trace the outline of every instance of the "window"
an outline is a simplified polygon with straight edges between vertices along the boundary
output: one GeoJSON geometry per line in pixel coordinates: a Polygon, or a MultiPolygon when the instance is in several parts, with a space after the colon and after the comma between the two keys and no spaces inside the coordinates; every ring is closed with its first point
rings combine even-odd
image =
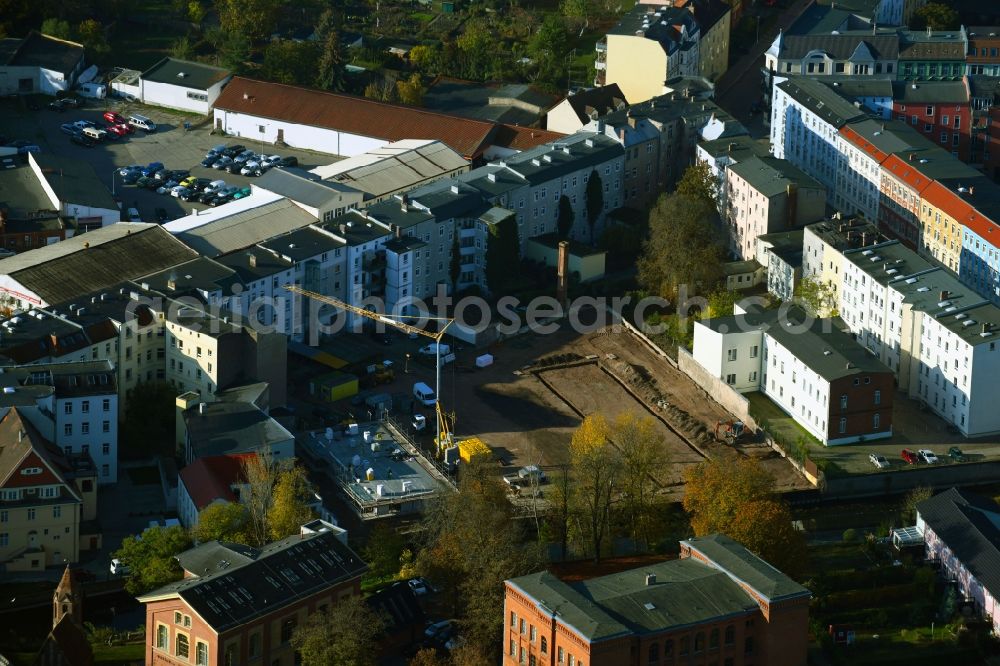
{"type": "Polygon", "coordinates": [[[696,654],[704,650],[704,645],[705,641],[703,631],[696,634],[694,645],[694,650],[696,654]]]}
{"type": "Polygon", "coordinates": [[[82,413],[89,413],[90,404],[89,400],[82,401],[81,408],[82,413]]]}
{"type": "Polygon", "coordinates": [[[9,544],[9,533],[0,533],[0,547],[7,547],[9,544]]]}
{"type": "Polygon", "coordinates": [[[513,610],[510,613],[510,626],[515,628],[516,624],[516,614],[513,610]]]}
{"type": "Polygon", "coordinates": [[[529,635],[530,639],[529,640],[533,643],[536,641],[537,637],[537,630],[535,626],[534,625],[530,625],[529,635]]]}
{"type": "Polygon", "coordinates": [[[710,633],[709,640],[709,649],[719,649],[719,632],[718,628],[713,628],[710,633]]]}
{"type": "Polygon", "coordinates": [[[733,348],[734,349],[729,349],[727,352],[728,361],[733,362],[737,360],[737,349],[733,348]]]}
{"type": "Polygon", "coordinates": [[[102,402],[102,410],[107,413],[110,409],[110,399],[103,399],[102,402]]]}
{"type": "Polygon", "coordinates": [[[735,385],[736,381],[736,375],[732,373],[726,375],[726,383],[729,385],[735,385]]]}
{"type": "Polygon", "coordinates": [[[53,507],[53,518],[60,518],[61,516],[61,505],[57,505],[53,507]]]}
{"type": "Polygon", "coordinates": [[[750,350],[750,358],[757,358],[758,356],[758,347],[757,345],[753,345],[750,350]]]}
{"type": "Polygon", "coordinates": [[[547,652],[547,641],[546,637],[542,636],[540,640],[540,649],[541,653],[546,654],[547,652]]]}
{"type": "Polygon", "coordinates": [[[9,512],[5,510],[1,511],[0,512],[0,523],[4,523],[8,522],[9,518],[9,512]]]}
{"type": "Polygon", "coordinates": [[[27,520],[30,521],[34,521],[36,517],[36,509],[34,508],[31,508],[27,509],[27,520]]]}
{"type": "Polygon", "coordinates": [[[934,114],[934,107],[932,106],[927,106],[926,109],[926,115],[929,116],[933,116],[934,114]]]}
{"type": "Polygon", "coordinates": [[[565,659],[564,649],[560,646],[557,650],[557,662],[560,663],[564,663],[565,659]]]}
{"type": "Polygon", "coordinates": [[[847,423],[847,419],[845,418],[840,418],[839,421],[839,432],[840,434],[844,434],[846,433],[847,423]]]}
{"type": "Polygon", "coordinates": [[[73,413],[73,407],[72,403],[68,402],[64,404],[64,414],[69,415],[73,413]]]}
{"type": "Polygon", "coordinates": [[[169,649],[169,638],[168,627],[159,623],[157,626],[156,641],[156,646],[158,649],[167,650],[169,649]]]}
{"type": "Polygon", "coordinates": [[[679,646],[679,654],[682,656],[687,656],[690,652],[690,636],[684,636],[680,639],[679,646]]]}
{"type": "Polygon", "coordinates": [[[658,664],[660,656],[659,653],[659,643],[654,643],[649,646],[648,653],[648,664],[658,664]]]}
{"type": "Polygon", "coordinates": [[[103,421],[102,424],[102,432],[105,433],[109,433],[110,431],[110,421],[103,421]]]}
{"type": "Polygon", "coordinates": [[[846,410],[847,408],[848,403],[848,399],[846,394],[842,394],[840,398],[840,406],[841,410],[846,410]]]}
{"type": "Polygon", "coordinates": [[[237,666],[238,662],[238,645],[235,643],[231,643],[225,646],[223,658],[223,666],[237,666]]]}
{"type": "Polygon", "coordinates": [[[297,625],[296,617],[291,617],[286,619],[282,622],[280,634],[281,643],[284,644],[288,643],[297,625]]]}
{"type": "Polygon", "coordinates": [[[522,617],[519,621],[519,633],[524,634],[526,627],[526,623],[525,621],[522,617]]]}
{"type": "Polygon", "coordinates": [[[874,395],[874,404],[876,405],[880,405],[881,403],[881,394],[880,390],[875,390],[874,395]]]}
{"type": "Polygon", "coordinates": [[[176,641],[176,656],[187,659],[189,656],[189,640],[187,635],[179,632],[178,631],[176,641]]]}
{"type": "Polygon", "coordinates": [[[724,635],[724,641],[725,645],[730,646],[734,644],[735,638],[735,629],[733,625],[730,625],[726,627],[724,635]]]}
{"type": "MultiPolygon", "coordinates": [[[[187,98],[197,101],[206,102],[208,101],[208,96],[203,93],[199,93],[188,91],[186,93],[187,98]]],[[[263,130],[260,132],[263,133],[263,130]]]]}
{"type": "Polygon", "coordinates": [[[753,637],[746,637],[744,644],[744,653],[747,655],[753,655],[753,637]]]}
{"type": "Polygon", "coordinates": [[[64,435],[68,436],[72,436],[73,432],[73,425],[70,423],[66,423],[68,424],[64,424],[64,435]]]}
{"type": "Polygon", "coordinates": [[[880,427],[880,414],[877,413],[873,415],[873,430],[877,431],[880,427]]]}
{"type": "Polygon", "coordinates": [[[516,652],[516,646],[515,641],[514,639],[510,639],[509,644],[509,654],[513,656],[516,652]]]}
{"type": "Polygon", "coordinates": [[[81,424],[81,434],[86,435],[90,434],[89,433],[89,422],[85,422],[81,424]]]}
{"type": "Polygon", "coordinates": [[[196,666],[208,666],[208,645],[201,641],[197,641],[196,646],[196,661],[195,659],[196,666]]]}

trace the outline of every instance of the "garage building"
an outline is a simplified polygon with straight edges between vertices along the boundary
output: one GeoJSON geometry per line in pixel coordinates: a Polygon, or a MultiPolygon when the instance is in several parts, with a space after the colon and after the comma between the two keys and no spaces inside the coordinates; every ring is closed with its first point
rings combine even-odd
{"type": "Polygon", "coordinates": [[[71,90],[84,67],[84,48],[81,44],[53,37],[33,31],[25,37],[0,39],[0,95],[39,93],[51,95],[71,90]]]}
{"type": "Polygon", "coordinates": [[[140,78],[141,100],[146,104],[194,112],[207,115],[223,89],[233,76],[228,70],[199,63],[167,57],[161,60],[143,73],[140,78]]]}

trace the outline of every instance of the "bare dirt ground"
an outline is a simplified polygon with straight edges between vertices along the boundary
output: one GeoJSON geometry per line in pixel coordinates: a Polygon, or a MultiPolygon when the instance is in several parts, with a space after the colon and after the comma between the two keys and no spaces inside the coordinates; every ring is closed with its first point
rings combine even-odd
{"type": "MultiPolygon", "coordinates": [[[[453,374],[442,393],[444,404],[458,415],[455,431],[461,435],[476,435],[484,439],[510,467],[535,464],[550,468],[567,463],[570,438],[582,419],[574,408],[585,415],[599,410],[610,418],[625,410],[651,414],[641,403],[648,405],[652,413],[667,420],[671,427],[661,424],[666,464],[663,482],[679,499],[683,470],[703,459],[699,451],[711,455],[726,446],[714,440],[716,423],[733,418],[685,376],[627,332],[612,333],[606,329],[583,335],[564,328],[551,335],[526,334],[503,342],[490,350],[495,360],[491,367],[453,374]],[[630,391],[595,364],[546,370],[541,375],[565,400],[554,393],[535,374],[527,371],[529,367],[544,368],[544,362],[582,360],[592,356],[629,387],[630,391]],[[658,398],[669,403],[664,410],[655,406],[658,398]]],[[[778,491],[811,487],[787,462],[765,446],[748,443],[737,447],[744,453],[757,458],[776,476],[778,491]]]]}

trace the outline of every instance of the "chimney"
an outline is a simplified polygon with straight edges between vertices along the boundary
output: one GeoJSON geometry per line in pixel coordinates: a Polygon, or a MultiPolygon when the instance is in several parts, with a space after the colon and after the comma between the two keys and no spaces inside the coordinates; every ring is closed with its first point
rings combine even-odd
{"type": "Polygon", "coordinates": [[[199,405],[198,410],[199,408],[199,414],[204,415],[206,406],[206,402],[200,402],[199,405]]]}
{"type": "Polygon", "coordinates": [[[981,332],[982,334],[986,334],[990,332],[991,330],[991,324],[987,322],[983,322],[981,326],[981,332]]]}
{"type": "Polygon", "coordinates": [[[914,161],[916,160],[916,154],[914,153],[910,153],[908,157],[909,161],[913,162],[914,161]]]}
{"type": "Polygon", "coordinates": [[[635,116],[631,115],[629,115],[627,120],[629,127],[633,128],[633,130],[636,126],[637,120],[635,116]]]}
{"type": "Polygon", "coordinates": [[[944,301],[949,298],[950,293],[948,290],[942,290],[940,293],[939,301],[944,301]]]}
{"type": "Polygon", "coordinates": [[[167,283],[167,288],[172,291],[176,291],[176,281],[172,279],[169,279],[167,283]]]}
{"type": "Polygon", "coordinates": [[[974,188],[975,187],[971,186],[968,188],[968,192],[970,195],[974,194],[974,188]]]}
{"type": "Polygon", "coordinates": [[[846,364],[846,369],[848,370],[853,369],[854,366],[853,365],[849,360],[846,364]]]}
{"type": "Polygon", "coordinates": [[[646,586],[653,586],[656,582],[656,577],[655,573],[648,572],[645,576],[645,582],[646,586]]]}
{"type": "Polygon", "coordinates": [[[402,230],[401,226],[397,225],[395,225],[395,237],[400,240],[403,236],[402,230]]]}
{"type": "Polygon", "coordinates": [[[728,153],[732,153],[736,146],[736,142],[730,142],[728,145],[728,153]]]}
{"type": "Polygon", "coordinates": [[[569,253],[568,249],[569,243],[565,240],[561,240],[558,245],[557,266],[557,298],[564,309],[567,303],[568,283],[568,265],[569,253]]]}
{"type": "Polygon", "coordinates": [[[342,235],[346,234],[347,226],[344,222],[339,225],[339,229],[341,234],[342,235]]]}
{"type": "Polygon", "coordinates": [[[249,265],[252,269],[257,267],[257,258],[255,254],[250,252],[249,257],[249,265]]]}
{"type": "Polygon", "coordinates": [[[862,235],[861,246],[863,247],[867,245],[868,232],[863,230],[862,235]]]}
{"type": "Polygon", "coordinates": [[[51,332],[49,338],[50,345],[53,349],[57,349],[59,347],[57,334],[51,332]]]}

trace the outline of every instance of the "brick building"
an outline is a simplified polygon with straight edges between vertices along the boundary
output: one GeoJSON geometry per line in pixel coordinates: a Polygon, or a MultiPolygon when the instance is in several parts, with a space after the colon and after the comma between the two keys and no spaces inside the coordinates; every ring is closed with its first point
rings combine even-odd
{"type": "Polygon", "coordinates": [[[810,592],[726,536],[714,535],[682,540],[680,559],[575,583],[565,583],[546,571],[506,581],[504,617],[504,666],[527,664],[533,666],[622,666],[717,663],[721,666],[796,666],[805,665],[810,592]]]}
{"type": "Polygon", "coordinates": [[[186,578],[138,597],[146,606],[146,665],[236,666],[240,664],[259,663],[271,666],[290,666],[298,662],[290,642],[291,634],[312,613],[325,610],[340,600],[360,593],[360,579],[367,566],[346,544],[346,532],[318,519],[303,526],[301,533],[257,549],[246,546],[208,542],[177,556],[186,578]]]}

